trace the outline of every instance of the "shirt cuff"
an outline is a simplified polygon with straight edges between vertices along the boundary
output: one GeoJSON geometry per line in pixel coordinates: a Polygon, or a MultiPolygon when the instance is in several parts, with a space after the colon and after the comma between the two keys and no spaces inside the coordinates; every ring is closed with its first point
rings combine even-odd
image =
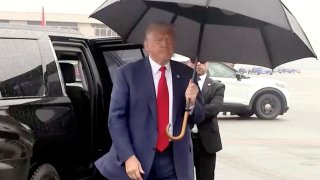
{"type": "Polygon", "coordinates": [[[195,105],[192,106],[185,110],[189,112],[189,115],[192,115],[194,110],[195,105]]]}

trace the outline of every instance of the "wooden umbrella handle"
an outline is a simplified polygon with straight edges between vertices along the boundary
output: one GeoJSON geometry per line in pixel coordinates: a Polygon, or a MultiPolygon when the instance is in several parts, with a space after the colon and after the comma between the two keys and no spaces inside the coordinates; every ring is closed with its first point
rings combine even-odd
{"type": "Polygon", "coordinates": [[[169,133],[170,124],[169,123],[166,127],[166,133],[169,138],[173,141],[180,140],[185,134],[187,123],[187,122],[189,115],[189,111],[185,111],[184,115],[183,122],[180,134],[178,136],[174,136],[169,133]]]}

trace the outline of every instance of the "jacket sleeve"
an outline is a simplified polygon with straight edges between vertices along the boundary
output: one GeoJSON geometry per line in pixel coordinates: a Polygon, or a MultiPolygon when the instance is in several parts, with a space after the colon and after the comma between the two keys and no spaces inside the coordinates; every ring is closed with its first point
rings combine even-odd
{"type": "Polygon", "coordinates": [[[200,90],[197,96],[197,98],[192,114],[190,116],[189,121],[191,124],[192,127],[193,125],[194,124],[198,124],[202,122],[203,120],[204,122],[205,116],[205,108],[203,98],[201,93],[200,90]]]}
{"type": "Polygon", "coordinates": [[[113,84],[113,89],[112,89],[110,106],[109,113],[109,118],[108,125],[111,137],[116,150],[118,155],[119,160],[123,163],[131,156],[135,154],[130,138],[128,126],[128,119],[129,111],[128,113],[130,97],[129,90],[129,86],[127,80],[126,80],[123,72],[121,68],[116,71],[113,84]]]}
{"type": "Polygon", "coordinates": [[[209,93],[213,93],[208,96],[211,98],[209,102],[205,106],[205,115],[206,119],[210,119],[215,118],[222,109],[223,102],[225,89],[225,85],[219,82],[214,82],[212,85],[212,86],[209,93]]]}

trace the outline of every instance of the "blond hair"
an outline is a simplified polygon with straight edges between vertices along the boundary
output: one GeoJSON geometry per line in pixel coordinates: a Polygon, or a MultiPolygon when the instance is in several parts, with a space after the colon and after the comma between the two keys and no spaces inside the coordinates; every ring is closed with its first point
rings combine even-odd
{"type": "Polygon", "coordinates": [[[162,21],[158,21],[150,23],[146,29],[145,34],[145,39],[147,39],[148,35],[152,33],[152,32],[159,31],[166,31],[172,35],[174,38],[175,34],[175,29],[173,25],[169,23],[162,21]]]}

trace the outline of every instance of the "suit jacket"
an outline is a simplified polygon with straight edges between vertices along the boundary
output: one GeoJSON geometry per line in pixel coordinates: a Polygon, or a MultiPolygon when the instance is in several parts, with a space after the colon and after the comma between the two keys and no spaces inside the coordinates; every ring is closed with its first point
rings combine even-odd
{"type": "Polygon", "coordinates": [[[205,110],[205,121],[197,125],[198,127],[200,139],[205,149],[208,153],[214,153],[222,149],[221,137],[220,136],[218,123],[217,118],[218,113],[220,112],[222,107],[224,95],[225,87],[225,85],[217,81],[212,80],[209,76],[207,76],[204,82],[202,89],[202,93],[204,98],[205,110]]]}
{"type": "MultiPolygon", "coordinates": [[[[118,69],[115,75],[113,88],[111,96],[111,100],[108,125],[113,143],[109,152],[95,162],[97,169],[107,178],[113,180],[125,180],[129,179],[125,171],[124,163],[130,156],[135,155],[139,160],[145,172],[144,180],[150,172],[156,150],[157,130],[156,96],[151,67],[148,58],[132,63],[126,64],[118,69]]],[[[190,134],[193,123],[203,122],[205,113],[201,92],[199,92],[193,113],[189,118],[189,126],[187,127],[185,136],[179,141],[173,141],[173,155],[176,174],[179,180],[194,180],[193,169],[193,161],[192,146],[190,134]]],[[[192,76],[192,69],[181,63],[173,61],[170,62],[172,73],[173,95],[173,134],[176,135],[180,133],[184,113],[185,103],[185,91],[192,76]]]]}

